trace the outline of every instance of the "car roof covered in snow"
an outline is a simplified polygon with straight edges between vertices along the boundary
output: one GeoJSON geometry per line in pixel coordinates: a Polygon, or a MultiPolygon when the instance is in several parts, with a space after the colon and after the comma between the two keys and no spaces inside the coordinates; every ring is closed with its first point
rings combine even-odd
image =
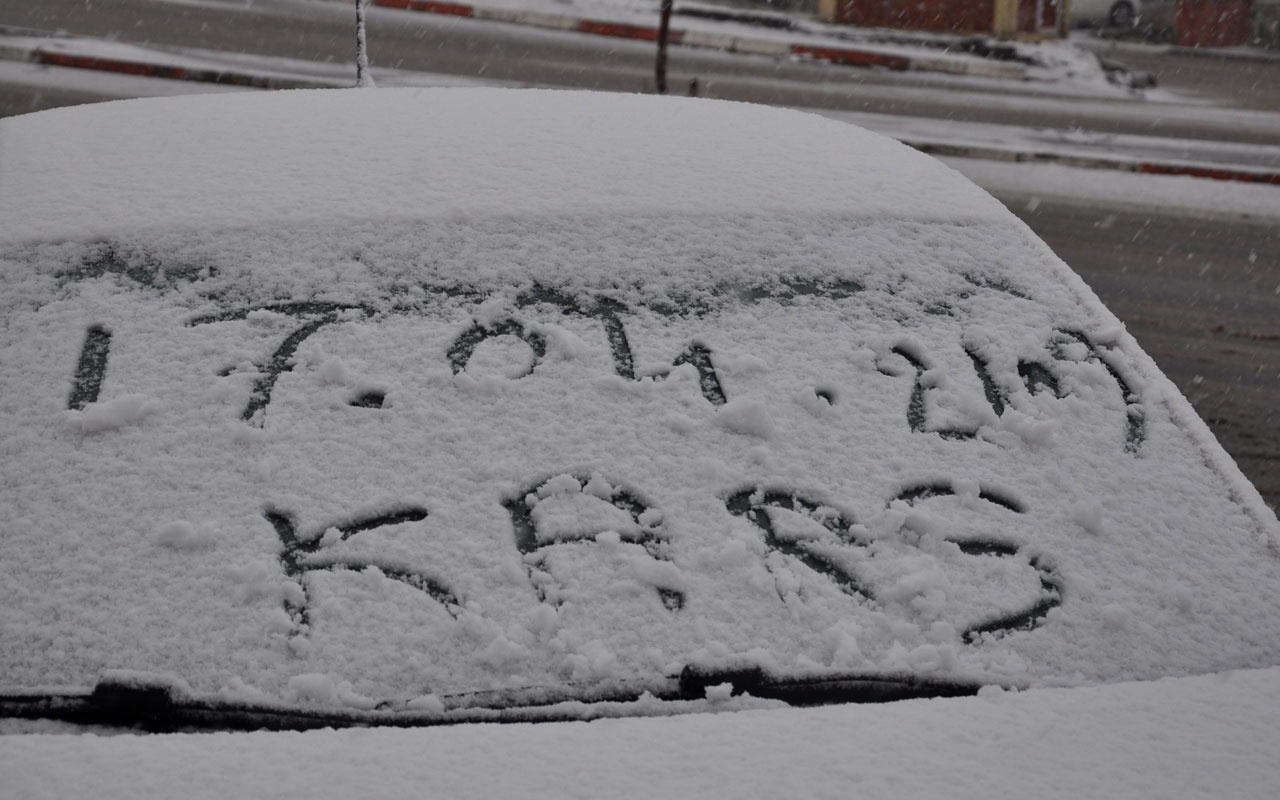
{"type": "Polygon", "coordinates": [[[720,102],[553,92],[401,90],[242,95],[115,103],[0,120],[0,439],[4,444],[0,686],[6,715],[153,693],[203,719],[424,722],[578,717],[977,692],[979,686],[1075,686],[1275,665],[1280,654],[1280,570],[1275,519],[1185,401],[1081,280],[991,197],[933,159],[851,126],[798,113],[720,102]]]}
{"type": "Polygon", "coordinates": [[[7,120],[3,148],[5,190],[0,199],[3,241],[115,236],[138,230],[209,229],[248,225],[362,219],[410,220],[490,216],[678,214],[822,213],[923,220],[993,221],[1007,217],[999,204],[962,177],[886,138],[837,123],[749,104],[553,91],[403,89],[380,92],[279,92],[268,95],[147,99],[54,110],[7,120]]]}

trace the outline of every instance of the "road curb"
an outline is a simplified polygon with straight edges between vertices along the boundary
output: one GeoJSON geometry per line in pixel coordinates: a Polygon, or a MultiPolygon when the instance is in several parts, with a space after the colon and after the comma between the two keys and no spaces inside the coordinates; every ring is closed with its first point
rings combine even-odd
{"type": "Polygon", "coordinates": [[[1038,163],[1088,169],[1099,169],[1153,175],[1180,176],[1223,181],[1260,184],[1280,186],[1280,171],[1195,162],[1157,162],[1030,151],[1018,151],[1001,148],[951,144],[903,138],[898,140],[912,148],[930,155],[969,158],[1016,163],[1038,163]]]}
{"type": "Polygon", "coordinates": [[[0,42],[0,60],[15,61],[29,61],[31,52],[30,48],[11,45],[0,42]]]}
{"type": "Polygon", "coordinates": [[[1280,62],[1280,51],[1270,50],[1225,48],[1210,48],[1179,46],[1174,45],[1167,48],[1168,53],[1179,55],[1226,61],[1242,61],[1260,63],[1280,62]]]}
{"type": "MultiPolygon", "coordinates": [[[[108,57],[71,52],[64,48],[53,49],[0,43],[0,60],[28,62],[44,66],[72,68],[108,72],[125,75],[265,89],[333,88],[335,83],[299,78],[287,78],[237,70],[194,67],[125,58],[108,57]]],[[[68,43],[72,39],[61,39],[68,43]]]]}
{"type": "MultiPolygon", "coordinates": [[[[931,71],[999,78],[1024,78],[1025,70],[1022,65],[1004,62],[971,64],[958,60],[894,54],[878,50],[800,42],[790,42],[674,28],[667,33],[670,44],[739,53],[783,57],[810,58],[853,67],[873,67],[896,71],[931,71]]],[[[455,16],[595,35],[644,41],[657,41],[658,26],[575,17],[539,12],[527,12],[432,0],[370,0],[373,5],[393,9],[455,16]]]]}

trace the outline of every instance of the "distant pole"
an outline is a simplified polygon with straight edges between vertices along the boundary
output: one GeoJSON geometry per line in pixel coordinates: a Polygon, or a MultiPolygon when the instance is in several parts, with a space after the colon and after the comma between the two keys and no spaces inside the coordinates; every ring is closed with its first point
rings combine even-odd
{"type": "Polygon", "coordinates": [[[667,90],[666,72],[667,68],[667,48],[670,19],[672,12],[673,0],[661,0],[660,13],[660,23],[657,42],[658,48],[655,69],[655,81],[657,94],[666,94],[667,90]]]}
{"type": "Polygon", "coordinates": [[[369,69],[365,21],[365,7],[368,0],[356,0],[356,11],[357,77],[356,86],[362,88],[374,88],[375,84],[369,69]]]}

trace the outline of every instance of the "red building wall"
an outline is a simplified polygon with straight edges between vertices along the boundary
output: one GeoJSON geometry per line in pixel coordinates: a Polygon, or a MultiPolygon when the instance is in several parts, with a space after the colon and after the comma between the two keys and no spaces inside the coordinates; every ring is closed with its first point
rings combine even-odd
{"type": "Polygon", "coordinates": [[[993,23],[994,0],[839,0],[837,4],[836,23],[867,27],[882,27],[933,31],[966,32],[990,31],[993,23]]]}
{"type": "MultiPolygon", "coordinates": [[[[946,32],[992,33],[994,25],[994,0],[837,0],[835,23],[866,27],[879,27],[946,32]]],[[[1042,0],[1041,18],[1037,26],[1037,0],[1018,0],[1017,30],[1022,33],[1033,33],[1052,30],[1056,27],[1063,0],[1042,0]]]]}
{"type": "Polygon", "coordinates": [[[1249,0],[1178,0],[1176,7],[1176,40],[1178,45],[1196,47],[1216,47],[1242,45],[1248,43],[1250,36],[1250,19],[1251,5],[1249,0]]]}

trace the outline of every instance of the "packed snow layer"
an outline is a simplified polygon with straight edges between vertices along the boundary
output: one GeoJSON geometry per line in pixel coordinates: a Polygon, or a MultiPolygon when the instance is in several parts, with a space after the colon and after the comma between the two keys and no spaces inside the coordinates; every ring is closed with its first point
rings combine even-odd
{"type": "Polygon", "coordinates": [[[199,695],[310,706],[432,711],[476,703],[474,691],[517,702],[551,687],[571,697],[662,689],[688,665],[710,670],[760,667],[781,678],[826,675],[910,676],[1023,685],[1073,685],[1270,666],[1280,661],[1280,570],[1275,519],[1173,387],[1076,276],[992,199],[937,162],[844,124],[738,104],[559,93],[449,91],[341,92],[126,103],[33,115],[4,130],[6,215],[0,249],[0,509],[0,673],[7,691],[90,686],[108,669],[177,676],[199,695]],[[438,139],[462,154],[434,155],[395,120],[433,117],[438,139]],[[47,222],[11,198],[16,185],[35,208],[65,196],[75,213],[47,222]],[[763,157],[767,137],[804,142],[794,155],[763,157]],[[67,175],[23,154],[68,152],[67,175]]]}
{"type": "Polygon", "coordinates": [[[1275,716],[1280,707],[1280,669],[1087,688],[988,694],[974,698],[803,710],[784,709],[657,719],[606,720],[563,724],[453,727],[410,731],[380,730],[153,736],[0,736],[0,773],[5,775],[6,796],[15,800],[181,796],[193,800],[228,797],[397,798],[422,794],[453,798],[676,798],[877,797],[966,800],[1116,798],[1220,798],[1270,800],[1280,794],[1280,764],[1275,757],[1275,716]]]}

